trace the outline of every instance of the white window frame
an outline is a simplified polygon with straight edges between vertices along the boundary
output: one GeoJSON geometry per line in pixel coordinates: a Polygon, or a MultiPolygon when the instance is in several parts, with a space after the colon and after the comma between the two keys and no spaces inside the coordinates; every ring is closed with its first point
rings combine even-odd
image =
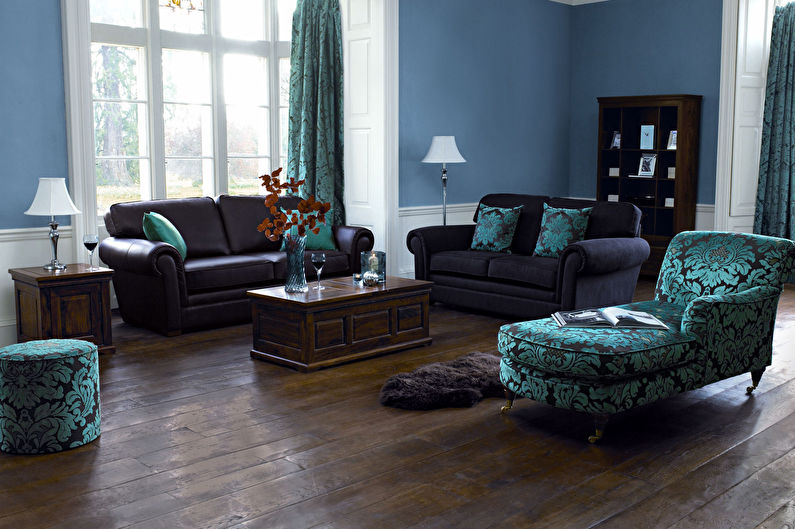
{"type": "MultiPolygon", "coordinates": [[[[220,6],[216,0],[205,0],[206,20],[206,34],[189,34],[143,28],[128,28],[90,22],[89,0],[62,0],[61,4],[70,181],[75,200],[83,214],[76,224],[75,240],[82,241],[82,235],[102,227],[101,214],[95,216],[88,213],[96,211],[95,150],[94,142],[90,47],[92,42],[145,47],[147,62],[148,155],[150,162],[149,193],[142,189],[142,198],[166,198],[162,71],[162,48],[205,52],[210,54],[212,108],[213,112],[213,180],[204,182],[202,194],[212,196],[228,192],[228,167],[226,125],[226,104],[223,91],[223,58],[226,53],[238,53],[255,55],[268,59],[269,93],[270,159],[275,168],[280,162],[280,139],[279,60],[290,57],[290,42],[240,41],[222,37],[220,33],[220,6]]],[[[278,38],[278,24],[275,0],[262,0],[270,37],[278,38]]],[[[159,0],[142,0],[144,20],[152,27],[159,27],[159,0]]]]}

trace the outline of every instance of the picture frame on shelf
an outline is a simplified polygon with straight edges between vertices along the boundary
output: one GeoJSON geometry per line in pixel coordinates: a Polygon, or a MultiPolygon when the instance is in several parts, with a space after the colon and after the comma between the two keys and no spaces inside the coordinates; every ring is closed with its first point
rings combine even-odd
{"type": "Polygon", "coordinates": [[[608,170],[608,176],[612,177],[616,177],[620,176],[620,169],[617,167],[610,167],[608,170]]]}
{"type": "Polygon", "coordinates": [[[639,176],[652,176],[654,175],[657,158],[656,154],[644,153],[641,155],[638,173],[639,176]]]}
{"type": "Polygon", "coordinates": [[[654,149],[654,125],[641,125],[640,142],[640,149],[644,149],[649,150],[654,149]]]}
{"type": "Polygon", "coordinates": [[[609,148],[612,149],[620,149],[621,147],[621,133],[618,131],[614,131],[612,135],[611,143],[609,148]]]}
{"type": "Polygon", "coordinates": [[[667,149],[670,150],[676,150],[677,142],[677,130],[670,130],[667,145],[667,149]]]}
{"type": "Polygon", "coordinates": [[[668,166],[667,175],[668,179],[675,179],[676,177],[676,168],[673,166],[669,167],[668,166]]]}

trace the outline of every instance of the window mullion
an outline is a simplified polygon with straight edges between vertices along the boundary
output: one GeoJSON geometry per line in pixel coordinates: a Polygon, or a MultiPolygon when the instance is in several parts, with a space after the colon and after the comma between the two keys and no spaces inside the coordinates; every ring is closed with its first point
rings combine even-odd
{"type": "Polygon", "coordinates": [[[141,198],[166,198],[165,148],[164,131],[162,52],[160,37],[158,0],[147,0],[148,15],[148,29],[149,88],[150,107],[149,111],[150,123],[150,132],[151,180],[149,189],[145,189],[144,179],[141,179],[141,198]]]}
{"type": "Polygon", "coordinates": [[[227,126],[225,99],[223,81],[223,48],[220,44],[220,3],[216,0],[209,0],[212,15],[209,21],[208,33],[212,36],[211,66],[213,111],[214,119],[214,139],[215,157],[214,162],[215,166],[213,188],[214,186],[214,194],[228,194],[228,177],[227,126]]]}
{"type": "Polygon", "coordinates": [[[278,168],[280,164],[280,139],[281,135],[280,128],[280,88],[279,59],[277,47],[278,27],[276,0],[262,0],[267,3],[266,10],[270,32],[268,36],[269,45],[268,55],[269,93],[270,142],[270,160],[271,170],[278,168]]]}

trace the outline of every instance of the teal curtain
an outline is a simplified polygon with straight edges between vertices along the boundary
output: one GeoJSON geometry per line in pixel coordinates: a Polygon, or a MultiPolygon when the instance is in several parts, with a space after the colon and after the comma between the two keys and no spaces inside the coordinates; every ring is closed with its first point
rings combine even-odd
{"type": "Polygon", "coordinates": [[[776,9],[773,25],[768,73],[760,158],[760,166],[754,225],[754,233],[795,239],[795,173],[792,166],[795,135],[795,2],[776,9]]]}
{"type": "Polygon", "coordinates": [[[331,220],[332,226],[345,224],[343,158],[343,74],[341,20],[338,0],[298,0],[293,19],[289,105],[288,156],[287,170],[289,176],[306,180],[301,192],[304,197],[313,194],[318,200],[331,203],[332,215],[331,220]]]}

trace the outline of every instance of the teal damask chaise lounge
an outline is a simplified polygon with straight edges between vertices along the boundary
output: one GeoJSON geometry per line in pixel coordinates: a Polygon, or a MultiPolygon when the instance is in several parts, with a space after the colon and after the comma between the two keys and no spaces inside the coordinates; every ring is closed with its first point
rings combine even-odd
{"type": "Polygon", "coordinates": [[[582,328],[562,329],[550,318],[505,325],[499,330],[498,347],[502,355],[500,375],[508,401],[501,411],[508,412],[516,396],[522,396],[559,407],[593,414],[596,427],[595,435],[589,437],[590,443],[599,440],[610,415],[747,372],[751,373],[752,385],[747,388],[748,395],[756,388],[766,367],[771,364],[773,331],[782,284],[791,272],[795,258],[795,244],[790,240],[758,235],[718,232],[683,232],[673,238],[666,253],[656,287],[655,300],[631,303],[621,306],[651,313],[668,325],[670,330],[582,328]]]}

